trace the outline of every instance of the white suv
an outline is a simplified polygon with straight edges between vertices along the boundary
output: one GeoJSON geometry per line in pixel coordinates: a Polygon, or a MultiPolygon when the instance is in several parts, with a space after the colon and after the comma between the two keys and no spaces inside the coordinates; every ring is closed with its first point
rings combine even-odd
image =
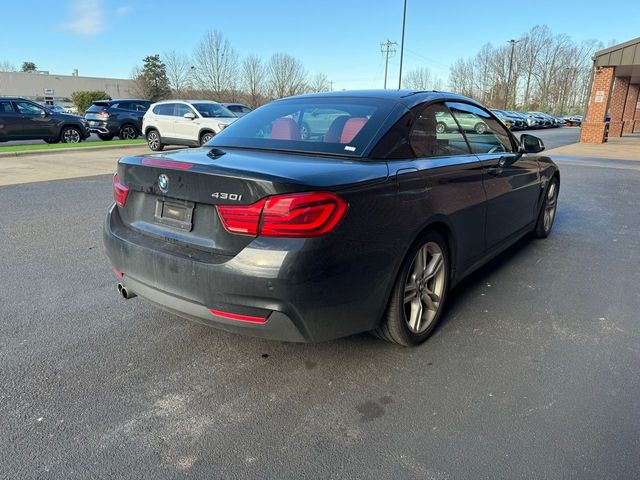
{"type": "Polygon", "coordinates": [[[191,146],[199,146],[204,144],[238,118],[224,106],[214,101],[198,100],[189,101],[183,100],[168,100],[152,104],[143,118],[142,128],[150,149],[154,151],[160,151],[168,144],[191,146]]]}

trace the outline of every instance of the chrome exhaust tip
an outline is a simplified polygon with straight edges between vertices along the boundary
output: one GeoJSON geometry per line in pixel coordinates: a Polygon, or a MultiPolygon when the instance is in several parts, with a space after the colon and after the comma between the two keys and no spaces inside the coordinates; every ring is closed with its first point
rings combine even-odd
{"type": "Polygon", "coordinates": [[[137,296],[134,292],[130,290],[125,286],[121,283],[118,283],[117,287],[118,291],[124,299],[128,300],[129,299],[135,298],[137,296]]]}

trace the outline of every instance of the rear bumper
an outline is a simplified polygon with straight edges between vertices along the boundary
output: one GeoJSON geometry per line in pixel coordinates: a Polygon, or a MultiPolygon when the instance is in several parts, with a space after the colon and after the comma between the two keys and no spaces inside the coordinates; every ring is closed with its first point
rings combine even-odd
{"type": "Polygon", "coordinates": [[[391,270],[388,259],[372,252],[368,255],[362,248],[348,256],[311,245],[306,239],[257,239],[234,257],[197,253],[190,249],[139,233],[123,224],[115,205],[109,210],[104,229],[104,240],[107,253],[114,268],[123,273],[122,283],[139,296],[181,317],[233,332],[284,341],[301,342],[323,341],[370,330],[377,326],[386,305],[391,270]],[[212,314],[211,309],[234,314],[267,318],[264,323],[241,321],[212,314]],[[362,267],[363,260],[370,263],[366,269],[362,267]]]}

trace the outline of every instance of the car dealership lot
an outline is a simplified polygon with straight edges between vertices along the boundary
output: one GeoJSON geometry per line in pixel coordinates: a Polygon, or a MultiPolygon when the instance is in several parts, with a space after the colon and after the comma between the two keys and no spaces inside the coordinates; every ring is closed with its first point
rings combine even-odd
{"type": "MultiPolygon", "coordinates": [[[[228,334],[180,320],[137,299],[121,300],[102,245],[102,223],[112,195],[110,175],[0,187],[2,278],[0,282],[0,374],[3,378],[0,402],[0,478],[179,478],[187,475],[217,478],[533,478],[632,478],[640,468],[640,380],[637,375],[640,358],[639,296],[640,218],[635,207],[640,201],[640,162],[561,162],[562,184],[555,229],[547,241],[524,240],[463,282],[453,293],[444,321],[429,342],[413,350],[395,347],[366,335],[312,345],[284,344],[228,334]]],[[[579,130],[562,128],[538,133],[550,148],[567,140],[553,135],[579,130]]]]}

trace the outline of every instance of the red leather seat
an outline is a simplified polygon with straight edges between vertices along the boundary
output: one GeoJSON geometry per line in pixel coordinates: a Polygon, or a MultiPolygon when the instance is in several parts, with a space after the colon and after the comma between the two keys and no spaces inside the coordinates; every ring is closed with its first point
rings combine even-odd
{"type": "Polygon", "coordinates": [[[347,120],[343,128],[342,133],[340,137],[340,143],[346,144],[352,141],[354,137],[358,134],[365,124],[367,123],[368,119],[364,117],[352,117],[347,120]]]}
{"type": "Polygon", "coordinates": [[[341,115],[334,119],[334,120],[329,127],[324,137],[324,142],[339,143],[342,132],[346,123],[351,117],[348,115],[341,115]]]}
{"type": "Polygon", "coordinates": [[[275,120],[272,126],[271,135],[271,139],[286,140],[301,140],[300,130],[298,126],[294,120],[290,118],[284,117],[275,120]]]}

